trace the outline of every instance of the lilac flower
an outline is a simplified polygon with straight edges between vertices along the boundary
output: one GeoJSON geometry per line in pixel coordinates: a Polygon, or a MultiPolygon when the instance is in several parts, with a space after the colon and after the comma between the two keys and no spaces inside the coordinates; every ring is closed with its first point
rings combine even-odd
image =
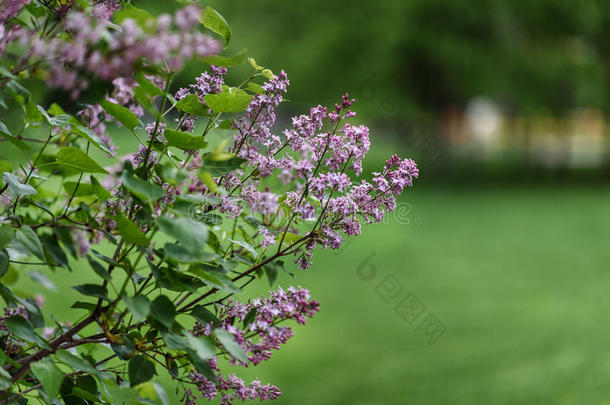
{"type": "Polygon", "coordinates": [[[262,226],[259,229],[258,234],[263,236],[262,240],[260,241],[259,246],[263,248],[266,248],[275,244],[276,240],[274,236],[270,233],[268,229],[262,226]]]}
{"type": "Polygon", "coordinates": [[[82,230],[74,230],[72,234],[73,241],[76,246],[79,255],[82,257],[87,255],[89,251],[91,245],[86,231],[82,230]]]}

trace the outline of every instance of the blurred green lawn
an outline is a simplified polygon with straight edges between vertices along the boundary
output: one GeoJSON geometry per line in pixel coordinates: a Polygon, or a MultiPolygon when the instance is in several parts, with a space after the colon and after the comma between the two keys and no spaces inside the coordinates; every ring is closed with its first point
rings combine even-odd
{"type": "MultiPolygon", "coordinates": [[[[276,404],[461,404],[488,403],[610,403],[610,301],[608,297],[610,250],[610,191],[601,187],[526,187],[514,189],[463,189],[418,187],[408,192],[405,200],[411,203],[410,224],[398,223],[392,215],[387,224],[366,227],[363,235],[339,252],[318,252],[312,269],[296,272],[296,279],[282,273],[279,285],[299,284],[310,289],[314,297],[323,303],[321,312],[304,327],[295,326],[296,336],[267,362],[247,369],[237,370],[239,374],[278,385],[284,394],[276,404]],[[432,312],[446,325],[447,331],[431,346],[424,335],[402,319],[376,292],[376,286],[388,275],[395,275],[408,292],[415,294],[427,307],[424,316],[432,312]],[[355,271],[367,257],[378,273],[372,281],[363,281],[355,271]]],[[[60,271],[53,277],[61,291],[47,294],[47,310],[63,321],[74,296],[69,287],[87,278],[77,270],[73,273],[60,271]]],[[[252,295],[268,290],[265,278],[256,283],[252,295]]]]}

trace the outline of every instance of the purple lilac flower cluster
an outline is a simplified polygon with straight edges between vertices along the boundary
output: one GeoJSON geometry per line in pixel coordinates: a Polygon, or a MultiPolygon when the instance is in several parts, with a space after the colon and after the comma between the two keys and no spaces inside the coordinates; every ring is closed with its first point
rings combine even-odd
{"type": "Polygon", "coordinates": [[[8,20],[16,16],[21,10],[24,7],[30,3],[30,0],[0,0],[0,24],[4,24],[8,20]]]}
{"type": "MultiPolygon", "coordinates": [[[[270,291],[270,298],[258,298],[246,304],[229,299],[223,305],[218,317],[221,322],[221,327],[231,333],[244,350],[249,361],[256,365],[270,358],[273,350],[278,350],[281,344],[285,343],[295,334],[289,326],[277,326],[280,322],[291,319],[302,325],[319,311],[319,303],[311,299],[309,291],[303,288],[295,288],[291,286],[285,292],[281,287],[276,291],[270,291]],[[245,329],[240,329],[235,325],[245,322],[247,315],[255,312],[255,316],[245,329]]],[[[191,332],[195,335],[209,335],[212,330],[210,324],[204,325],[198,322],[191,332]]],[[[238,359],[232,358],[232,364],[236,363],[238,359]]]]}
{"type": "MultiPolygon", "coordinates": [[[[344,121],[356,115],[350,108],[354,101],[346,93],[330,112],[323,106],[311,108],[309,114],[292,118],[292,127],[283,131],[283,136],[277,136],[270,131],[276,120],[275,111],[282,101],[289,82],[283,71],[264,84],[264,94],[255,95],[249,105],[245,114],[234,119],[232,125],[236,131],[230,151],[247,161],[246,166],[214,179],[220,187],[213,192],[199,175],[199,171],[205,164],[204,157],[194,153],[186,156],[193,159],[184,163],[190,177],[177,186],[162,185],[172,197],[184,193],[214,196],[219,202],[209,207],[232,219],[240,216],[245,210],[262,216],[263,222],[257,234],[259,247],[266,248],[279,244],[286,232],[299,233],[299,223],[314,223],[309,232],[309,240],[293,251],[297,265],[304,269],[310,267],[313,250],[317,247],[336,249],[340,247],[345,237],[360,235],[362,224],[381,222],[386,213],[395,209],[397,196],[417,178],[419,173],[415,162],[392,155],[381,172],[374,172],[371,181],[355,179],[362,174],[362,161],[370,147],[369,130],[365,125],[355,125],[344,121]],[[276,174],[286,189],[285,193],[272,192],[264,180],[276,174]],[[278,224],[273,221],[284,218],[278,224]]],[[[210,70],[201,74],[195,83],[176,92],[176,99],[181,99],[194,93],[203,103],[205,95],[222,93],[226,68],[211,66],[210,70]]],[[[142,114],[133,97],[135,80],[120,77],[114,80],[114,91],[107,99],[130,108],[137,116],[142,114]]],[[[88,106],[81,115],[90,117],[89,124],[110,146],[111,141],[106,134],[100,106],[88,106]]],[[[165,123],[147,125],[146,132],[161,142],[165,142],[163,135],[165,123]]],[[[179,129],[192,133],[196,117],[187,114],[179,119],[179,129]]],[[[136,167],[143,164],[147,149],[141,144],[138,151],[129,158],[136,167]]],[[[154,151],[148,154],[148,165],[158,161],[161,157],[154,151]]]]}
{"type": "Polygon", "coordinates": [[[221,404],[226,405],[232,405],[235,399],[240,401],[260,399],[260,401],[277,399],[281,394],[279,387],[269,384],[262,385],[259,380],[255,380],[246,385],[245,381],[234,374],[225,377],[221,374],[217,363],[217,359],[211,359],[207,361],[215,375],[217,382],[213,382],[200,373],[195,371],[190,373],[188,377],[199,392],[199,395],[194,394],[192,390],[185,390],[185,405],[192,405],[196,404],[197,397],[210,400],[220,397],[221,404]]]}
{"type": "MultiPolygon", "coordinates": [[[[224,189],[215,193],[220,201],[214,208],[231,218],[237,217],[247,208],[251,213],[260,214],[265,218],[283,217],[286,213],[281,206],[288,207],[292,225],[300,221],[316,221],[311,240],[295,252],[297,256],[295,261],[302,269],[311,266],[312,250],[317,246],[336,249],[340,247],[344,237],[360,235],[361,223],[381,222],[386,213],[396,208],[396,197],[418,177],[418,168],[412,160],[392,157],[381,172],[373,174],[372,183],[364,180],[353,182],[352,177],[362,175],[362,162],[370,146],[369,129],[362,125],[353,125],[344,121],[356,115],[350,108],[354,101],[346,93],[331,112],[321,105],[310,109],[310,113],[292,118],[292,128],[283,131],[283,136],[273,135],[271,128],[276,120],[275,111],[282,101],[289,82],[283,70],[263,85],[264,94],[255,95],[247,108],[245,115],[234,119],[232,125],[237,131],[230,149],[236,156],[247,160],[247,167],[215,179],[224,189]],[[275,173],[283,183],[291,188],[283,195],[264,189],[264,180],[275,173]]],[[[224,72],[212,68],[210,73],[204,73],[193,87],[200,96],[222,90],[224,72]]],[[[298,232],[297,228],[284,228],[268,224],[258,233],[263,237],[259,246],[268,247],[277,243],[284,231],[298,232]]],[[[189,193],[212,194],[207,186],[194,174],[188,188],[189,193]]],[[[193,161],[190,168],[196,169],[205,164],[201,158],[193,161]]],[[[176,96],[184,97],[191,92],[182,88],[176,96]]]]}
{"type": "Polygon", "coordinates": [[[200,9],[193,4],[177,11],[173,17],[167,14],[159,16],[146,27],[141,27],[132,19],[125,19],[115,26],[107,20],[116,8],[116,2],[105,1],[95,6],[92,14],[73,10],[66,16],[65,25],[71,37],[59,36],[44,39],[36,32],[30,32],[27,39],[31,42],[33,56],[50,64],[48,80],[49,85],[67,90],[75,97],[90,84],[82,76],[82,72],[104,80],[111,81],[119,77],[130,77],[137,65],[147,63],[158,65],[165,62],[172,70],[179,70],[184,62],[193,57],[203,57],[219,53],[221,49],[220,43],[208,35],[200,33],[196,28],[199,22],[200,9]]]}

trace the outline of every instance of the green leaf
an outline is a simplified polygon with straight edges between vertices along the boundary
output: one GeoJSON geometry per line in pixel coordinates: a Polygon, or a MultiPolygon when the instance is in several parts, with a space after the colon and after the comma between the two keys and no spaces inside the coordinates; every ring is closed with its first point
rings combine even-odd
{"type": "Polygon", "coordinates": [[[247,88],[254,93],[259,94],[264,94],[265,92],[262,86],[258,84],[251,81],[247,83],[249,84],[248,85],[247,88]]]}
{"type": "Polygon", "coordinates": [[[151,380],[156,373],[154,364],[142,355],[135,355],[130,359],[128,367],[128,371],[130,382],[130,386],[134,387],[134,386],[151,380]]]}
{"type": "Polygon", "coordinates": [[[45,258],[43,250],[42,245],[38,237],[32,229],[28,226],[24,226],[16,231],[15,238],[13,242],[17,242],[22,247],[29,253],[32,254],[41,260],[45,262],[45,258]]]}
{"type": "Polygon", "coordinates": [[[235,88],[231,88],[227,86],[223,86],[223,92],[216,94],[209,94],[203,97],[205,102],[215,113],[239,113],[245,111],[253,97],[241,89],[235,88]]]}
{"type": "Polygon", "coordinates": [[[57,291],[57,288],[54,283],[43,274],[39,272],[34,270],[30,270],[28,273],[31,279],[36,282],[40,284],[45,288],[51,291],[57,291]]]}
{"type": "Polygon", "coordinates": [[[10,263],[8,254],[5,250],[1,250],[0,253],[0,278],[2,278],[7,271],[8,271],[10,263]]]}
{"type": "Polygon", "coordinates": [[[4,123],[0,122],[0,134],[4,137],[10,142],[17,147],[23,151],[28,150],[31,148],[25,142],[12,135],[9,130],[4,123]]]}
{"type": "Polygon", "coordinates": [[[10,242],[11,242],[14,237],[15,233],[15,231],[11,226],[6,224],[2,224],[1,226],[0,224],[0,250],[6,248],[10,242]]]}
{"type": "Polygon", "coordinates": [[[78,148],[74,147],[64,147],[57,152],[57,163],[85,172],[96,173],[109,173],[84,152],[78,148]]]}
{"type": "Polygon", "coordinates": [[[158,218],[157,219],[157,223],[161,231],[179,241],[181,246],[188,252],[196,256],[202,255],[201,254],[208,238],[208,227],[204,224],[184,218],[171,218],[163,216],[158,218]]]}
{"type": "Polygon", "coordinates": [[[209,115],[209,108],[204,105],[200,100],[197,95],[193,94],[189,94],[184,98],[176,103],[176,108],[182,111],[192,115],[199,116],[204,116],[209,115]]]}
{"type": "Polygon", "coordinates": [[[219,272],[213,271],[207,271],[200,265],[195,264],[190,266],[188,270],[189,273],[195,275],[201,279],[205,284],[223,291],[234,293],[240,293],[241,291],[227,276],[219,272]]]}
{"type": "Polygon", "coordinates": [[[185,339],[181,336],[166,330],[162,330],[161,333],[163,339],[166,345],[169,350],[182,350],[186,349],[187,345],[185,339]]]}
{"type": "Polygon", "coordinates": [[[243,363],[248,363],[248,360],[244,351],[242,347],[236,342],[234,337],[231,333],[224,329],[218,328],[214,330],[214,331],[218,339],[227,351],[235,358],[243,363]]]}
{"type": "Polygon", "coordinates": [[[163,136],[167,139],[167,145],[178,148],[184,150],[197,150],[207,146],[207,141],[201,136],[194,136],[187,133],[170,129],[165,129],[163,136]]]}
{"type": "Polygon", "coordinates": [[[143,72],[138,72],[135,77],[139,87],[149,96],[153,97],[156,96],[161,96],[165,94],[164,91],[160,89],[147,78],[145,76],[143,72]]]}
{"type": "Polygon", "coordinates": [[[90,311],[94,309],[97,305],[93,303],[90,303],[78,301],[73,304],[72,304],[70,308],[79,309],[84,309],[88,311],[90,311]]]}
{"type": "Polygon", "coordinates": [[[216,346],[212,338],[208,336],[204,336],[196,337],[190,334],[186,334],[186,338],[188,345],[198,357],[203,360],[207,360],[215,357],[215,352],[216,346]]]}
{"type": "Polygon", "coordinates": [[[160,295],[153,301],[150,310],[150,316],[158,321],[163,325],[170,329],[173,324],[176,314],[175,307],[169,298],[164,295],[160,295]]]}
{"type": "Polygon", "coordinates": [[[107,281],[111,281],[111,276],[109,272],[98,262],[91,257],[87,255],[87,260],[93,271],[103,279],[107,281]]]}
{"type": "Polygon", "coordinates": [[[18,178],[9,172],[3,173],[3,177],[5,181],[8,185],[9,190],[12,196],[16,197],[21,196],[34,195],[38,193],[31,185],[21,183],[18,178]]]}
{"type": "Polygon", "coordinates": [[[209,380],[216,383],[216,376],[210,366],[208,362],[204,360],[199,358],[198,354],[194,350],[189,350],[189,358],[191,362],[195,367],[198,372],[202,374],[209,380]]]}
{"type": "Polygon", "coordinates": [[[227,160],[220,161],[216,161],[209,158],[209,154],[205,154],[204,159],[205,163],[204,164],[203,169],[209,172],[212,176],[216,177],[224,175],[240,167],[246,160],[246,159],[235,157],[233,157],[227,160]]]}
{"type": "Polygon", "coordinates": [[[85,295],[97,297],[98,298],[107,299],[107,289],[101,285],[93,284],[84,284],[72,287],[79,292],[85,295]]]}
{"type": "Polygon", "coordinates": [[[124,296],[124,301],[130,313],[133,317],[134,322],[138,323],[146,319],[150,313],[151,309],[151,305],[149,301],[145,296],[140,295],[134,297],[124,296]]]}
{"type": "Polygon", "coordinates": [[[91,175],[90,178],[91,185],[93,193],[102,201],[104,201],[110,198],[111,196],[110,192],[103,187],[100,183],[95,177],[91,175]]]}
{"type": "Polygon", "coordinates": [[[210,190],[212,193],[216,193],[218,187],[210,172],[206,170],[203,170],[198,173],[198,176],[210,190]]]}
{"type": "Polygon", "coordinates": [[[154,202],[163,196],[165,192],[160,186],[146,181],[134,176],[126,171],[124,171],[121,176],[121,182],[124,187],[141,200],[145,202],[154,202]]]}
{"type": "Polygon", "coordinates": [[[135,127],[141,124],[139,120],[136,115],[127,108],[121,105],[111,102],[107,100],[104,100],[99,103],[104,109],[107,112],[113,117],[127,128],[133,132],[135,127]]]}
{"type": "Polygon", "coordinates": [[[207,28],[213,32],[222,36],[227,45],[231,37],[231,31],[229,27],[227,22],[223,16],[214,9],[208,6],[203,10],[200,18],[200,22],[207,28]]]}
{"type": "Polygon", "coordinates": [[[113,155],[112,151],[108,147],[92,130],[84,126],[80,125],[73,128],[73,131],[84,138],[92,144],[109,155],[113,155]]]}
{"type": "Polygon", "coordinates": [[[20,316],[16,315],[8,318],[4,321],[4,324],[13,335],[25,341],[36,344],[44,348],[48,349],[49,347],[45,340],[41,337],[35,332],[31,323],[27,320],[20,316]]]}
{"type": "Polygon", "coordinates": [[[75,371],[82,371],[93,374],[99,374],[99,371],[95,368],[89,363],[80,357],[76,356],[65,350],[61,350],[56,352],[56,356],[58,360],[67,365],[75,371]]]}
{"type": "Polygon", "coordinates": [[[149,24],[154,18],[151,14],[144,10],[130,4],[117,11],[113,15],[113,19],[116,24],[120,24],[127,19],[131,19],[135,21],[140,28],[146,28],[149,24]]]}
{"type": "Polygon", "coordinates": [[[132,243],[140,245],[145,245],[149,242],[146,237],[138,225],[126,217],[120,212],[118,215],[114,217],[117,224],[117,228],[122,237],[129,243],[132,243]]]}
{"type": "Polygon", "coordinates": [[[190,315],[203,324],[206,324],[210,322],[217,326],[220,322],[216,316],[210,311],[202,305],[197,305],[191,311],[190,315]]]}
{"type": "Polygon", "coordinates": [[[44,359],[31,364],[30,368],[35,377],[40,381],[44,391],[52,402],[56,398],[59,393],[64,376],[62,371],[54,364],[53,360],[49,358],[44,359]]]}
{"type": "Polygon", "coordinates": [[[248,243],[243,241],[231,240],[231,242],[238,245],[242,247],[252,254],[254,258],[258,256],[258,252],[248,243]]]}
{"type": "Polygon", "coordinates": [[[93,191],[91,185],[86,183],[79,183],[75,181],[66,181],[62,184],[64,188],[69,195],[73,194],[77,197],[81,196],[85,196],[92,195],[93,191]],[[78,184],[78,189],[77,187],[78,184]]]}
{"type": "Polygon", "coordinates": [[[243,49],[235,55],[228,57],[220,55],[212,55],[207,57],[203,59],[204,62],[212,65],[226,67],[230,67],[238,65],[244,62],[247,53],[247,49],[243,49]]]}
{"type": "Polygon", "coordinates": [[[45,121],[52,127],[59,127],[63,129],[66,129],[70,123],[70,116],[65,114],[58,115],[54,117],[49,116],[49,115],[43,107],[39,105],[36,106],[45,121]]]}

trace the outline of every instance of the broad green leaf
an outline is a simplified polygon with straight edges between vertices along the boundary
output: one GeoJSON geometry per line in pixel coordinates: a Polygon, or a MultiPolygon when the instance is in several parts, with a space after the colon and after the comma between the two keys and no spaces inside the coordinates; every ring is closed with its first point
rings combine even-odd
{"type": "Polygon", "coordinates": [[[34,343],[44,348],[49,348],[48,344],[35,332],[33,327],[31,323],[27,320],[20,316],[15,315],[8,318],[4,321],[4,324],[12,334],[18,338],[31,343],[34,343]]]}
{"type": "Polygon", "coordinates": [[[79,125],[72,129],[77,134],[81,136],[98,148],[111,156],[113,154],[106,144],[90,129],[81,125],[79,125]]]}
{"type": "Polygon", "coordinates": [[[122,185],[142,201],[147,202],[154,202],[163,196],[165,192],[160,186],[146,181],[134,176],[125,170],[121,176],[121,181],[122,185]]]}
{"type": "Polygon", "coordinates": [[[212,176],[216,177],[224,175],[242,166],[242,165],[246,160],[242,158],[234,157],[227,160],[219,161],[214,160],[210,159],[209,153],[204,156],[204,165],[202,169],[208,171],[212,176]]]}
{"type": "Polygon", "coordinates": [[[192,308],[190,315],[203,324],[206,324],[210,322],[217,326],[220,322],[216,316],[210,311],[202,305],[198,305],[192,308]]]}
{"type": "Polygon", "coordinates": [[[205,376],[209,380],[216,383],[216,376],[207,361],[200,358],[196,352],[192,350],[188,350],[188,355],[191,362],[194,366],[197,371],[205,376]]]}
{"type": "Polygon", "coordinates": [[[103,187],[99,181],[95,177],[91,175],[90,178],[91,185],[93,193],[101,200],[104,201],[110,198],[111,196],[110,192],[103,187]]]}
{"type": "Polygon", "coordinates": [[[223,37],[227,45],[231,37],[231,31],[229,27],[227,22],[223,16],[214,9],[208,6],[202,12],[200,18],[200,22],[207,28],[217,34],[223,37]]]}
{"type": "Polygon", "coordinates": [[[4,275],[7,271],[8,271],[10,263],[8,254],[5,250],[1,250],[0,253],[0,280],[4,275]]]}
{"type": "Polygon", "coordinates": [[[107,269],[98,262],[91,257],[87,255],[87,260],[89,264],[95,273],[105,280],[107,281],[111,281],[111,276],[107,269]]]}
{"type": "Polygon", "coordinates": [[[145,296],[140,295],[133,297],[125,296],[123,298],[129,312],[133,317],[134,322],[138,323],[146,319],[149,314],[151,309],[151,305],[149,301],[145,296]]]}
{"type": "Polygon", "coordinates": [[[216,94],[209,94],[203,97],[205,102],[215,113],[239,113],[245,111],[253,97],[240,88],[231,88],[227,86],[223,86],[223,92],[216,94]]]}
{"type": "Polygon", "coordinates": [[[194,264],[189,267],[188,272],[200,278],[205,284],[223,291],[234,293],[240,293],[241,291],[227,276],[219,272],[215,271],[208,271],[204,269],[201,265],[194,264]]]}
{"type": "Polygon", "coordinates": [[[212,338],[208,336],[204,336],[196,337],[190,334],[186,334],[186,338],[188,345],[199,358],[203,360],[207,360],[215,357],[215,352],[216,346],[212,338]]]}
{"type": "Polygon", "coordinates": [[[258,256],[258,252],[248,243],[243,241],[231,240],[231,242],[238,245],[242,247],[252,254],[254,258],[258,256]]]}
{"type": "Polygon", "coordinates": [[[158,400],[160,401],[161,405],[170,405],[170,402],[167,394],[165,390],[161,384],[157,383],[153,383],[154,388],[157,395],[158,400]]]}
{"type": "Polygon", "coordinates": [[[249,84],[248,85],[247,88],[254,93],[259,94],[264,94],[265,92],[262,86],[258,84],[251,81],[247,83],[249,84]]]}
{"type": "Polygon", "coordinates": [[[78,148],[74,147],[64,147],[57,152],[57,162],[61,164],[84,172],[97,173],[109,173],[84,152],[78,148]]]}
{"type": "Polygon", "coordinates": [[[31,149],[30,148],[30,146],[29,146],[23,141],[12,135],[9,130],[4,123],[0,122],[0,135],[1,135],[14,145],[23,151],[31,149]]]}
{"type": "Polygon", "coordinates": [[[158,321],[163,325],[170,329],[173,324],[176,314],[175,307],[169,298],[164,295],[161,295],[153,300],[150,310],[150,316],[158,321]]]}
{"type": "Polygon", "coordinates": [[[92,195],[93,193],[91,184],[83,183],[79,183],[75,181],[66,181],[62,184],[64,188],[69,195],[73,195],[77,196],[75,197],[92,195]],[[76,191],[76,194],[73,193],[76,191]]]}
{"type": "Polygon", "coordinates": [[[128,367],[128,372],[130,381],[130,385],[133,387],[137,385],[151,380],[156,373],[154,364],[148,359],[141,355],[135,355],[130,359],[128,367]]]}
{"type": "Polygon", "coordinates": [[[71,287],[73,288],[82,294],[99,298],[107,299],[107,289],[101,285],[93,284],[83,284],[77,286],[71,287]]]}
{"type": "Polygon", "coordinates": [[[51,358],[47,358],[31,364],[30,368],[35,377],[39,380],[44,391],[51,400],[55,399],[59,393],[64,376],[62,371],[56,366],[51,358]]]}
{"type": "Polygon", "coordinates": [[[82,371],[93,374],[97,374],[100,372],[89,363],[80,357],[76,356],[65,350],[61,350],[56,352],[56,356],[58,360],[67,365],[75,371],[82,371]]]}
{"type": "Polygon", "coordinates": [[[70,115],[63,114],[53,117],[51,117],[43,107],[37,104],[37,108],[40,113],[45,121],[52,127],[59,127],[63,129],[66,129],[70,123],[70,115]]]}
{"type": "Polygon", "coordinates": [[[198,173],[198,176],[210,190],[212,193],[216,193],[218,187],[210,172],[206,170],[203,170],[198,173]]]}
{"type": "Polygon", "coordinates": [[[185,339],[181,336],[177,334],[171,332],[167,330],[162,330],[161,333],[163,339],[166,345],[169,350],[182,350],[186,349],[187,345],[185,339]]]}
{"type": "Polygon", "coordinates": [[[73,304],[72,304],[70,308],[79,309],[84,309],[88,311],[90,311],[94,309],[97,305],[93,303],[89,303],[80,301],[78,301],[73,304]]]}
{"type": "Polygon", "coordinates": [[[150,24],[150,23],[154,18],[151,14],[144,10],[130,4],[117,11],[113,15],[113,19],[116,24],[120,24],[127,19],[131,19],[135,21],[140,28],[147,28],[150,24]]]}
{"type": "Polygon", "coordinates": [[[1,224],[3,225],[0,225],[0,250],[1,250],[8,246],[8,245],[12,240],[15,234],[15,230],[9,225],[5,224],[1,224]]]}
{"type": "Polygon", "coordinates": [[[184,247],[188,252],[194,255],[200,255],[206,243],[208,236],[208,227],[204,224],[184,218],[171,218],[163,216],[158,218],[157,219],[157,223],[162,231],[176,240],[180,242],[180,246],[184,247]]]}
{"type": "Polygon", "coordinates": [[[190,94],[181,100],[176,103],[176,108],[189,114],[197,116],[204,116],[209,115],[209,108],[205,106],[195,94],[190,94]]]}
{"type": "Polygon", "coordinates": [[[235,358],[243,363],[248,363],[248,360],[244,351],[242,347],[236,342],[234,337],[231,333],[224,329],[218,328],[214,330],[214,331],[218,339],[227,351],[235,358]]]}
{"type": "Polygon", "coordinates": [[[155,171],[159,174],[163,181],[175,186],[181,184],[188,177],[185,171],[175,167],[171,165],[155,165],[155,171]]]}
{"type": "Polygon", "coordinates": [[[138,72],[135,77],[139,87],[149,96],[151,97],[164,95],[164,91],[151,82],[148,78],[146,78],[143,72],[138,72]]]}
{"type": "Polygon", "coordinates": [[[146,237],[138,225],[126,217],[120,212],[116,217],[114,217],[117,224],[117,228],[122,237],[129,243],[132,243],[140,245],[145,245],[149,242],[146,237]]]}
{"type": "Polygon", "coordinates": [[[57,291],[57,288],[53,282],[43,274],[39,272],[34,270],[30,270],[28,273],[31,279],[36,282],[40,284],[45,288],[51,291],[57,291]]]}
{"type": "Polygon", "coordinates": [[[204,62],[212,65],[226,67],[230,67],[238,65],[244,62],[247,53],[247,49],[243,49],[235,55],[229,57],[220,55],[212,55],[204,58],[204,62]]]}
{"type": "Polygon", "coordinates": [[[111,102],[107,100],[104,100],[99,103],[104,109],[107,112],[113,117],[127,128],[133,132],[135,127],[140,126],[140,121],[135,114],[125,107],[121,105],[111,102]]]}
{"type": "Polygon", "coordinates": [[[13,243],[16,242],[26,251],[31,254],[43,261],[45,260],[45,258],[41,242],[35,232],[28,226],[23,226],[16,231],[15,236],[13,243]]]}
{"type": "Polygon", "coordinates": [[[163,136],[167,139],[168,145],[174,147],[184,150],[197,150],[207,146],[207,141],[201,136],[194,136],[187,133],[170,129],[165,129],[163,136]]]}
{"type": "Polygon", "coordinates": [[[3,177],[5,181],[8,185],[8,189],[12,196],[16,197],[21,196],[34,195],[38,193],[31,185],[21,183],[19,179],[15,176],[8,172],[3,173],[3,177]]]}

